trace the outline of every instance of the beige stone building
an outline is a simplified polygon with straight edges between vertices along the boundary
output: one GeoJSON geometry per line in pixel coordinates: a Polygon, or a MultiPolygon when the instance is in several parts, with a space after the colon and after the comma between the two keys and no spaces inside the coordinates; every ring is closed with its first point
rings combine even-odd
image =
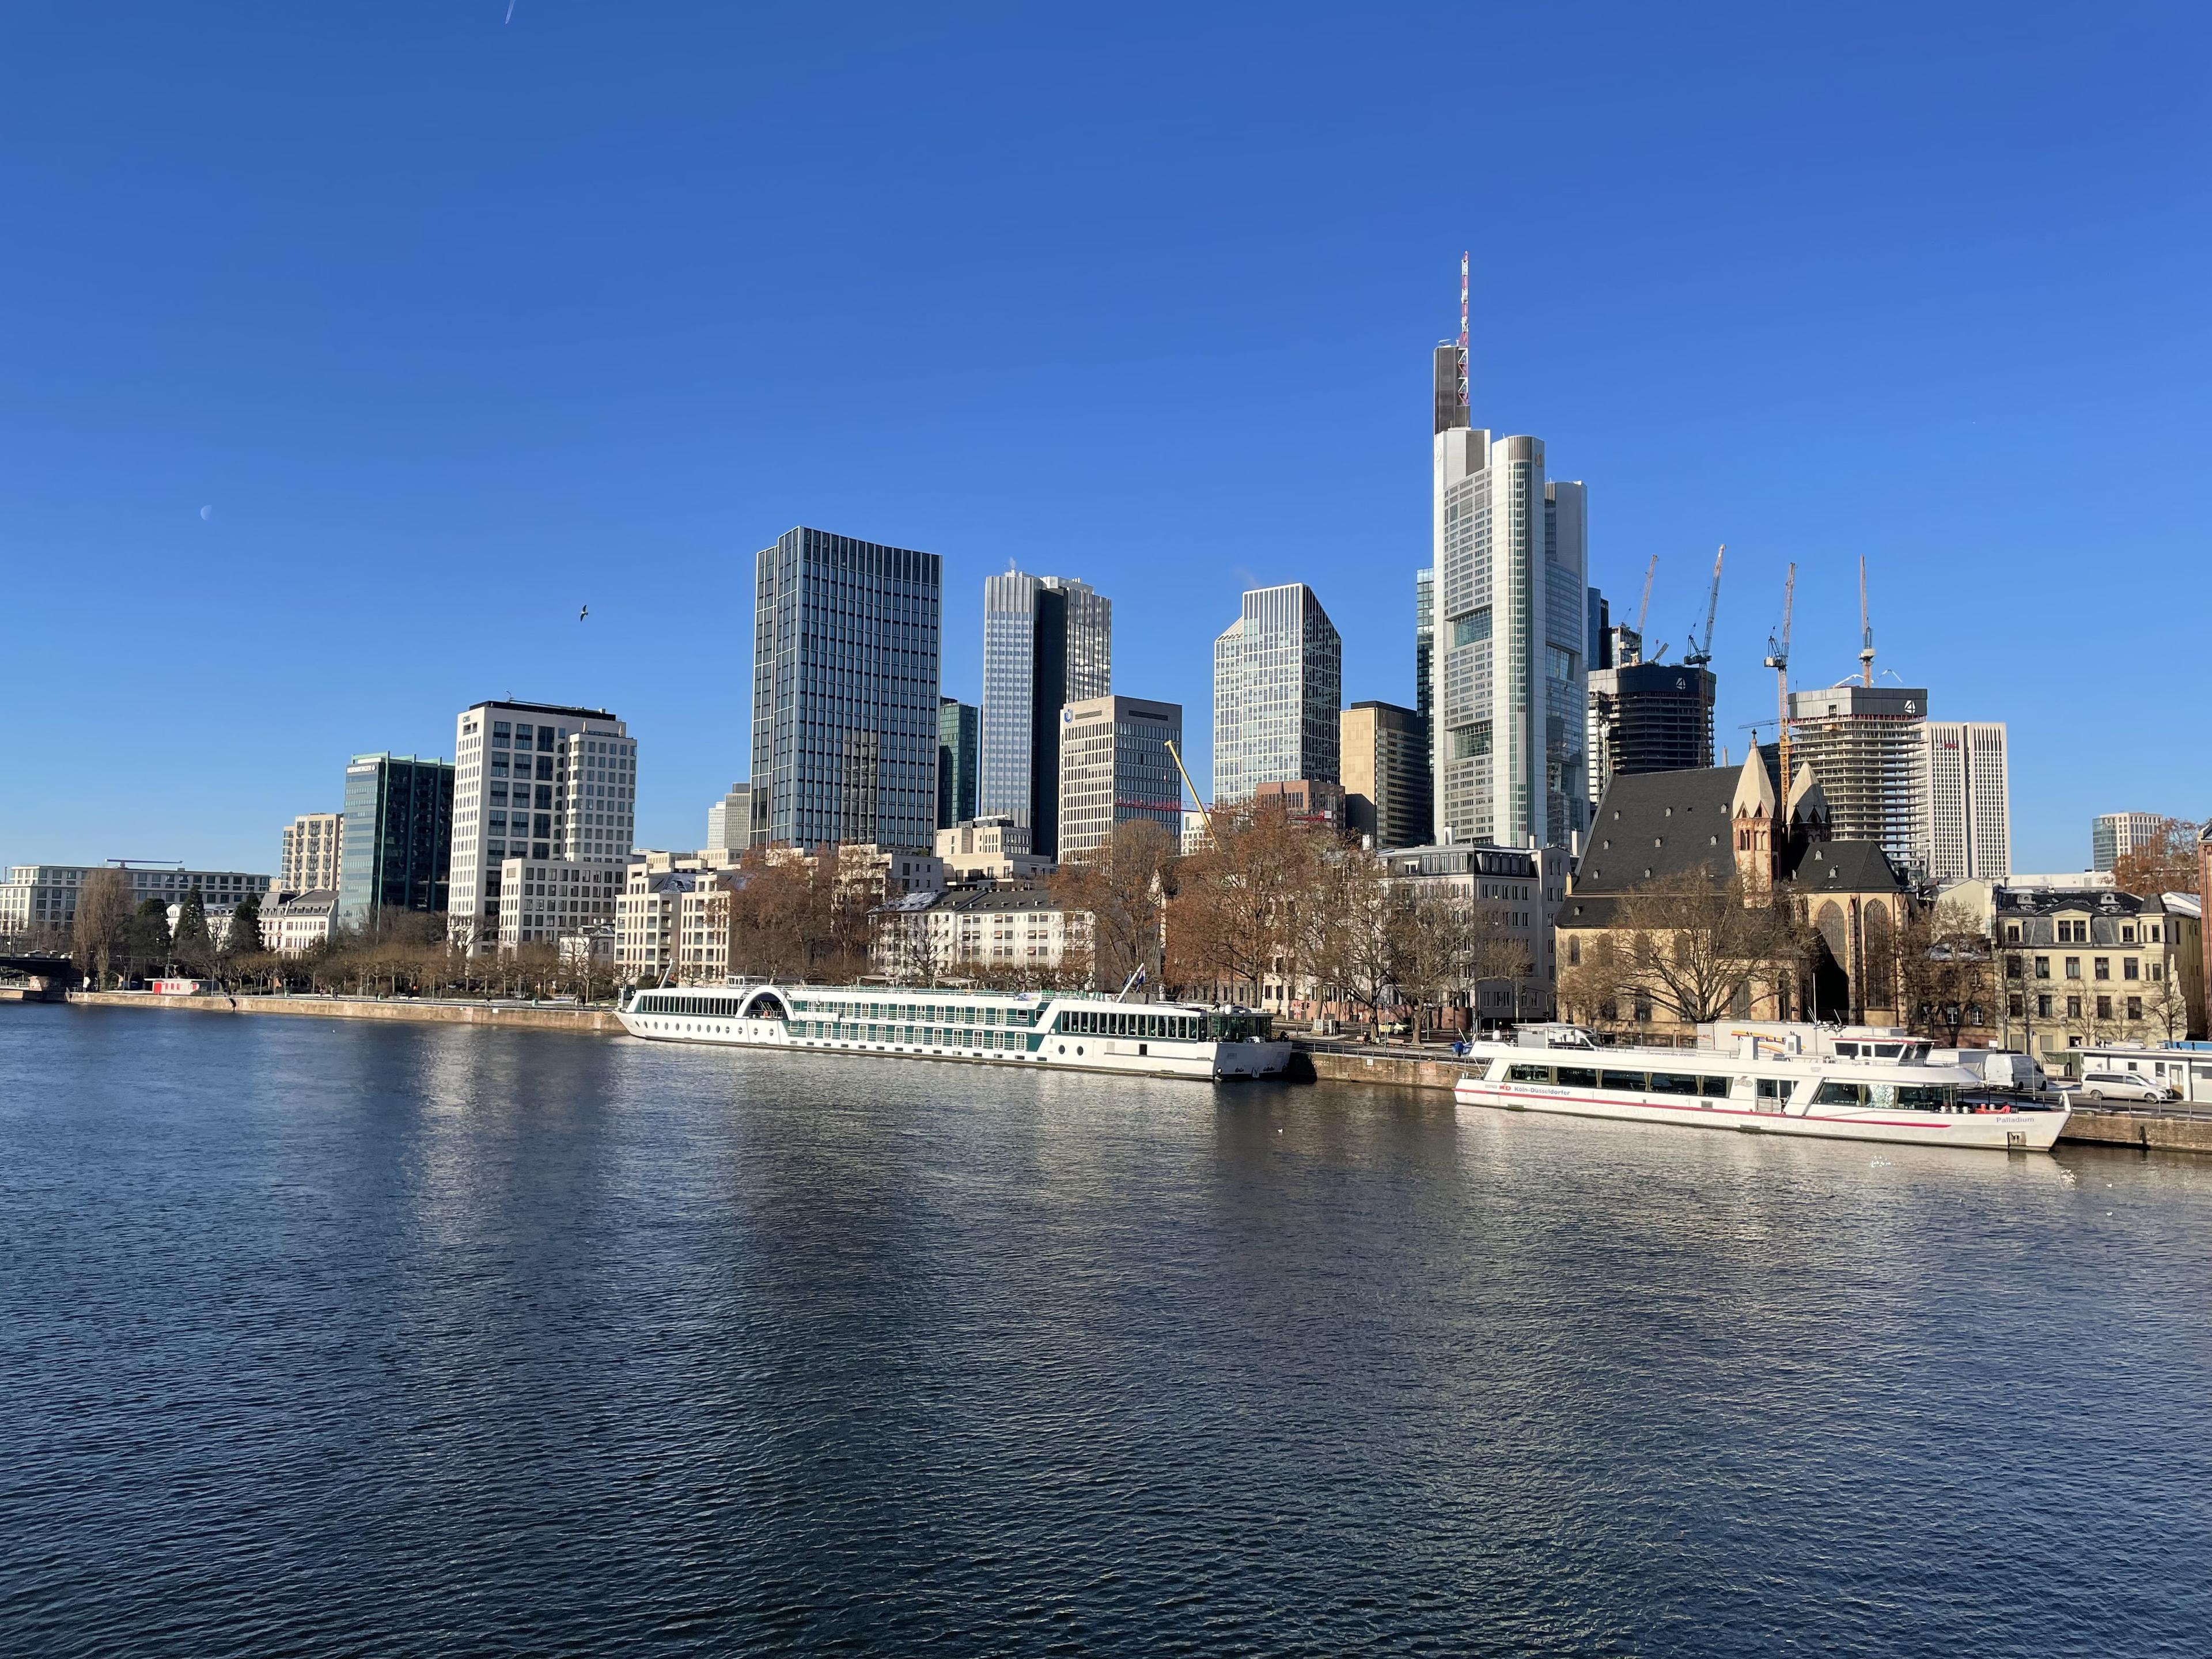
{"type": "Polygon", "coordinates": [[[1560,908],[1556,945],[1561,967],[1563,1015],[1641,1040],[1694,1040],[1694,1024],[1655,995],[1633,990],[1595,998],[1577,988],[1577,969],[1596,961],[1601,940],[1623,945],[1619,925],[1624,904],[1645,884],[1692,876],[1723,884],[1740,878],[1747,903],[1791,905],[1808,941],[1802,957],[1753,971],[1728,1012],[1738,1018],[1894,1024],[1899,1011],[1898,942],[1911,898],[1904,874],[1878,845],[1832,837],[1827,803],[1809,768],[1799,767],[1785,806],[1756,750],[1741,767],[1615,775],[1608,785],[1560,908]]]}

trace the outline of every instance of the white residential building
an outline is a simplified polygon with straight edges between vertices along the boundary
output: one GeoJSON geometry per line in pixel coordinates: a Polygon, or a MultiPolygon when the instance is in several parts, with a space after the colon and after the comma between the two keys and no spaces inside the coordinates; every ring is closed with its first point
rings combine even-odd
{"type": "MultiPolygon", "coordinates": [[[[33,865],[9,866],[6,884],[0,884],[0,931],[25,933],[41,927],[65,927],[74,918],[77,896],[86,880],[100,867],[33,865]]],[[[271,876],[236,872],[194,871],[178,867],[135,867],[125,862],[133,907],[149,898],[159,898],[166,904],[181,902],[185,895],[198,886],[205,907],[232,906],[250,893],[258,898],[270,890],[271,876]]]]}
{"type": "Polygon", "coordinates": [[[617,901],[615,935],[617,968],[627,979],[657,981],[672,973],[677,959],[680,903],[705,878],[701,871],[653,867],[639,860],[628,866],[624,890],[617,901]]]}
{"type": "Polygon", "coordinates": [[[946,882],[959,883],[988,880],[1010,884],[1036,881],[1054,872],[1056,861],[1030,853],[1030,829],[1017,823],[1010,813],[974,818],[937,832],[936,852],[946,882]]]}
{"type": "Polygon", "coordinates": [[[1060,857],[1087,852],[1110,840],[1116,825],[1126,821],[1151,821],[1173,839],[1180,835],[1182,792],[1170,745],[1181,746],[1182,732],[1182,705],[1119,696],[1103,696],[1070,703],[1062,710],[1059,815],[1060,857]]]}
{"type": "MultiPolygon", "coordinates": [[[[485,950],[521,931],[539,932],[537,921],[510,929],[501,907],[505,862],[518,858],[537,865],[559,860],[594,873],[623,865],[634,836],[637,749],[622,721],[606,711],[530,703],[486,702],[465,709],[458,718],[448,902],[449,936],[472,950],[485,950]]],[[[531,878],[523,884],[532,888],[550,884],[531,878]]],[[[568,888],[580,884],[566,880],[550,884],[568,888]]]]}
{"type": "Polygon", "coordinates": [[[2142,812],[2121,812],[2100,815],[2092,820],[2093,868],[2100,872],[2110,872],[2119,860],[2147,844],[2167,821],[2163,814],[2142,812]]]}
{"type": "Polygon", "coordinates": [[[610,861],[508,857],[501,866],[497,945],[501,951],[556,945],[562,937],[597,927],[614,927],[627,866],[610,861]]]}
{"type": "Polygon", "coordinates": [[[1046,889],[993,889],[900,895],[872,910],[871,962],[874,970],[904,982],[929,982],[939,977],[991,977],[1001,980],[1054,976],[1090,946],[1091,917],[1088,911],[1067,912],[1046,889]]]}
{"type": "Polygon", "coordinates": [[[276,885],[278,891],[301,893],[325,888],[335,891],[338,885],[343,820],[343,813],[331,812],[301,814],[283,830],[280,866],[276,885]]]}
{"type": "Polygon", "coordinates": [[[260,927],[264,949],[273,955],[300,956],[329,938],[337,903],[337,894],[334,886],[306,890],[264,907],[260,913],[260,927]]]}
{"type": "Polygon", "coordinates": [[[1239,618],[1218,637],[1214,646],[1212,778],[1215,803],[1233,803],[1252,797],[1261,784],[1304,780],[1336,782],[1340,770],[1341,639],[1317,599],[1304,583],[1292,583],[1244,592],[1239,618]]]}
{"type": "Polygon", "coordinates": [[[2008,792],[2005,723],[1923,721],[1919,727],[1924,777],[1921,791],[1926,818],[1918,848],[1918,861],[1929,878],[1940,884],[1976,878],[2006,878],[2009,873],[2008,792]]]}

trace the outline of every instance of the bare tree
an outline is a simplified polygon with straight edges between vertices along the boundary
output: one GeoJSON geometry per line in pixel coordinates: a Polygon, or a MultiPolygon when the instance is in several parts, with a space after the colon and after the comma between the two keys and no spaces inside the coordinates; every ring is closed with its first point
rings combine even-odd
{"type": "Polygon", "coordinates": [[[1798,955],[1797,933],[1786,906],[1762,901],[1734,875],[1723,880],[1696,870],[1655,878],[1626,891],[1615,902],[1608,951],[1585,946],[1577,990],[1585,996],[1609,983],[1613,998],[1642,996],[1685,1024],[1717,1021],[1762,981],[1771,984],[1798,955]]]}
{"type": "Polygon", "coordinates": [[[72,952],[76,965],[97,984],[110,975],[114,960],[123,948],[125,927],[132,915],[131,884],[126,872],[117,868],[90,871],[79,889],[74,916],[72,952]]]}
{"type": "Polygon", "coordinates": [[[1140,966],[1157,975],[1161,970],[1162,915],[1177,854],[1175,840],[1160,825],[1145,819],[1116,823],[1109,838],[1095,849],[1068,857],[1050,880],[1050,888],[1066,915],[1086,912],[1091,918],[1087,945],[1091,969],[1098,989],[1118,990],[1140,966]]]}
{"type": "Polygon", "coordinates": [[[1416,927],[1411,900],[1389,881],[1386,867],[1370,849],[1354,845],[1337,849],[1325,858],[1315,902],[1305,908],[1314,921],[1313,966],[1322,980],[1337,989],[1346,1000],[1366,1011],[1370,1041],[1383,1005],[1396,994],[1414,952],[1416,927]]]}
{"type": "Polygon", "coordinates": [[[1315,893],[1327,832],[1293,820],[1279,806],[1247,804],[1212,813],[1214,832],[1206,848],[1181,862],[1178,890],[1168,907],[1170,975],[1178,982],[1249,989],[1255,1003],[1271,976],[1294,987],[1303,967],[1310,938],[1308,907],[1315,893]]]}
{"type": "Polygon", "coordinates": [[[1995,959],[1990,944],[1974,913],[1948,900],[1932,907],[1918,907],[1909,912],[1899,933],[1898,961],[1905,1022],[1916,1034],[1941,1039],[1954,1047],[1978,1010],[1985,1023],[1996,991],[1995,959]]]}
{"type": "Polygon", "coordinates": [[[2145,1018],[2160,1027],[2169,1042],[2187,1033],[2191,1012],[2183,983],[2169,965],[2162,965],[2159,977],[2146,986],[2142,998],[2145,1018]]]}

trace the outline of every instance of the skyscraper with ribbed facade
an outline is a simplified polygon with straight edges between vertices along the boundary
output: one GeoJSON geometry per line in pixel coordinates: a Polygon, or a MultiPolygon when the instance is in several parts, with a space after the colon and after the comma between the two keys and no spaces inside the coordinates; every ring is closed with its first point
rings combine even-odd
{"type": "Polygon", "coordinates": [[[1249,798],[1264,783],[1340,781],[1341,639],[1317,599],[1304,583],[1292,583],[1244,592],[1240,617],[1216,640],[1213,686],[1213,797],[1227,804],[1249,798]]]}
{"type": "Polygon", "coordinates": [[[826,842],[872,842],[885,848],[927,848],[933,845],[938,799],[941,562],[939,556],[798,527],[757,555],[751,803],[753,843],[811,846],[826,842]]]}
{"type": "Polygon", "coordinates": [[[981,812],[1009,815],[1031,832],[1030,850],[1038,856],[1057,857],[1060,722],[1063,707],[1111,693],[1111,601],[1079,580],[1010,571],[987,578],[981,744],[981,812]]]}
{"type": "Polygon", "coordinates": [[[1586,500],[1583,483],[1547,478],[1543,441],[1527,435],[1499,437],[1468,425],[1463,405],[1453,415],[1440,397],[1433,449],[1434,615],[1431,727],[1438,830],[1456,840],[1561,846],[1587,823],[1586,500]]]}

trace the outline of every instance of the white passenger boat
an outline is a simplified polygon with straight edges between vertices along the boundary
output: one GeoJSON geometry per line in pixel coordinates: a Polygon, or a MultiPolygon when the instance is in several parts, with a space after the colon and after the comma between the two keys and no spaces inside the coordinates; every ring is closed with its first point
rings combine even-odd
{"type": "Polygon", "coordinates": [[[1169,1003],[1125,1003],[1109,996],[1079,993],[1006,993],[931,988],[736,982],[724,986],[640,989],[617,1012],[625,1030],[648,1040],[768,1048],[844,1052],[1001,1066],[1023,1066],[1212,1080],[1274,1075],[1286,1068],[1291,1044],[1273,1038],[1271,1015],[1248,1010],[1169,1003]]]}
{"type": "Polygon", "coordinates": [[[1927,1043],[1906,1040],[1823,1043],[1824,1054],[1807,1045],[1795,1052],[1770,1037],[1745,1032],[1733,1050],[1597,1047],[1588,1033],[1553,1028],[1533,1042],[1473,1043],[1454,1097],[1457,1104],[1807,1137],[2008,1151],[2048,1152],[2068,1121],[2068,1112],[1969,1102],[1963,1096],[1980,1081],[1963,1068],[1929,1065],[1927,1043]]]}

